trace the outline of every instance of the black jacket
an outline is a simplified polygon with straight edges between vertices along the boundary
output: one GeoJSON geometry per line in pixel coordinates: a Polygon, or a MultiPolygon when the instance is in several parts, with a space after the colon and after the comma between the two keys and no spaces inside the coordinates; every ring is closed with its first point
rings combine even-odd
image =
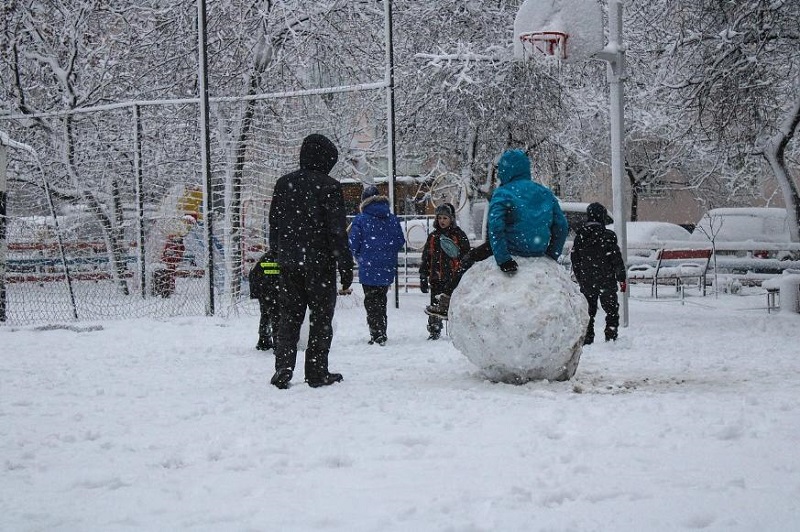
{"type": "Polygon", "coordinates": [[[280,269],[275,259],[275,255],[271,251],[267,251],[259,258],[249,272],[248,279],[250,291],[250,298],[277,301],[278,295],[280,269]]]}
{"type": "Polygon", "coordinates": [[[626,280],[626,272],[616,234],[598,221],[589,221],[578,228],[571,254],[572,267],[576,278],[582,288],[596,288],[594,289],[616,287],[616,283],[626,280]]]}
{"type": "Polygon", "coordinates": [[[269,244],[281,266],[300,266],[325,269],[338,265],[338,270],[352,272],[353,262],[349,248],[346,230],[346,216],[341,184],[328,175],[338,159],[338,151],[331,141],[323,135],[313,134],[304,139],[300,152],[300,169],[280,177],[274,188],[269,217],[269,244]]]}

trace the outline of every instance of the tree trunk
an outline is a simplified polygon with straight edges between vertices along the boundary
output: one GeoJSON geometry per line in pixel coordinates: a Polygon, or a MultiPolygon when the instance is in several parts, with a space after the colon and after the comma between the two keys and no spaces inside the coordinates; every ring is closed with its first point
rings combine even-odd
{"type": "Polygon", "coordinates": [[[626,171],[628,175],[631,187],[630,186],[631,195],[630,221],[634,222],[638,220],[638,212],[639,190],[639,186],[634,174],[630,167],[626,167],[626,171]]]}
{"type": "Polygon", "coordinates": [[[797,186],[788,172],[785,160],[785,149],[794,137],[800,123],[800,95],[798,95],[784,118],[778,132],[767,141],[763,154],[770,166],[783,194],[789,220],[791,238],[793,242],[800,242],[800,229],[798,225],[800,218],[800,197],[797,186]]]}
{"type": "MultiPolygon", "coordinates": [[[[100,202],[95,195],[80,184],[78,172],[75,166],[75,143],[72,128],[72,115],[67,115],[64,120],[64,152],[66,167],[77,195],[85,202],[90,211],[96,218],[102,230],[106,249],[109,257],[110,273],[124,295],[129,295],[128,286],[124,279],[125,265],[120,252],[120,239],[118,233],[122,231],[121,227],[122,213],[121,199],[117,197],[113,201],[118,204],[117,218],[121,221],[115,230],[114,222],[105,212],[100,202]]],[[[113,185],[112,196],[119,195],[118,185],[113,185]]]]}

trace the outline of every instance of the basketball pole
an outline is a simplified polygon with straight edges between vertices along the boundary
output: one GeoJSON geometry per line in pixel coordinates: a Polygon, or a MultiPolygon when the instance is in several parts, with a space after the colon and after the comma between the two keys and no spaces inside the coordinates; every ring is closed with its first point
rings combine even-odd
{"type": "MultiPolygon", "coordinates": [[[[607,47],[595,56],[608,63],[607,73],[610,95],[611,175],[612,179],[613,213],[618,240],[624,264],[627,264],[627,223],[624,178],[624,81],[626,77],[625,70],[625,53],[622,37],[622,3],[618,0],[609,0],[609,37],[607,47]]],[[[621,325],[626,328],[629,324],[629,314],[628,309],[629,291],[622,292],[621,311],[621,325]]]]}

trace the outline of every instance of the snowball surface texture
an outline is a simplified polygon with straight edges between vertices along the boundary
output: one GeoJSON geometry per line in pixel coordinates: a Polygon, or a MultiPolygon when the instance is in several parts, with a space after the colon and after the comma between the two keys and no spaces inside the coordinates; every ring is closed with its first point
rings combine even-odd
{"type": "Polygon", "coordinates": [[[579,362],[585,333],[589,319],[587,302],[564,268],[548,257],[525,258],[515,257],[520,269],[513,277],[503,273],[491,258],[477,263],[467,271],[450,300],[449,327],[454,346],[474,364],[481,368],[487,378],[494,381],[520,384],[534,380],[564,381],[573,377],[579,362]]]}

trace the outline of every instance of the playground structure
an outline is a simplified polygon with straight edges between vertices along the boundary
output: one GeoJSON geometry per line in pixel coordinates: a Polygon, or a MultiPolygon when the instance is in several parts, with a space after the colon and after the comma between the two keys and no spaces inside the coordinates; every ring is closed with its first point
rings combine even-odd
{"type": "Polygon", "coordinates": [[[204,270],[197,267],[196,257],[203,254],[202,237],[199,233],[202,221],[203,190],[198,186],[180,185],[173,188],[162,202],[147,241],[147,248],[154,251],[157,259],[150,275],[150,293],[165,298],[169,297],[175,292],[177,276],[200,278],[204,276],[204,270]],[[187,240],[189,241],[191,252],[187,257],[187,240]],[[188,263],[188,268],[183,266],[188,263]]]}

